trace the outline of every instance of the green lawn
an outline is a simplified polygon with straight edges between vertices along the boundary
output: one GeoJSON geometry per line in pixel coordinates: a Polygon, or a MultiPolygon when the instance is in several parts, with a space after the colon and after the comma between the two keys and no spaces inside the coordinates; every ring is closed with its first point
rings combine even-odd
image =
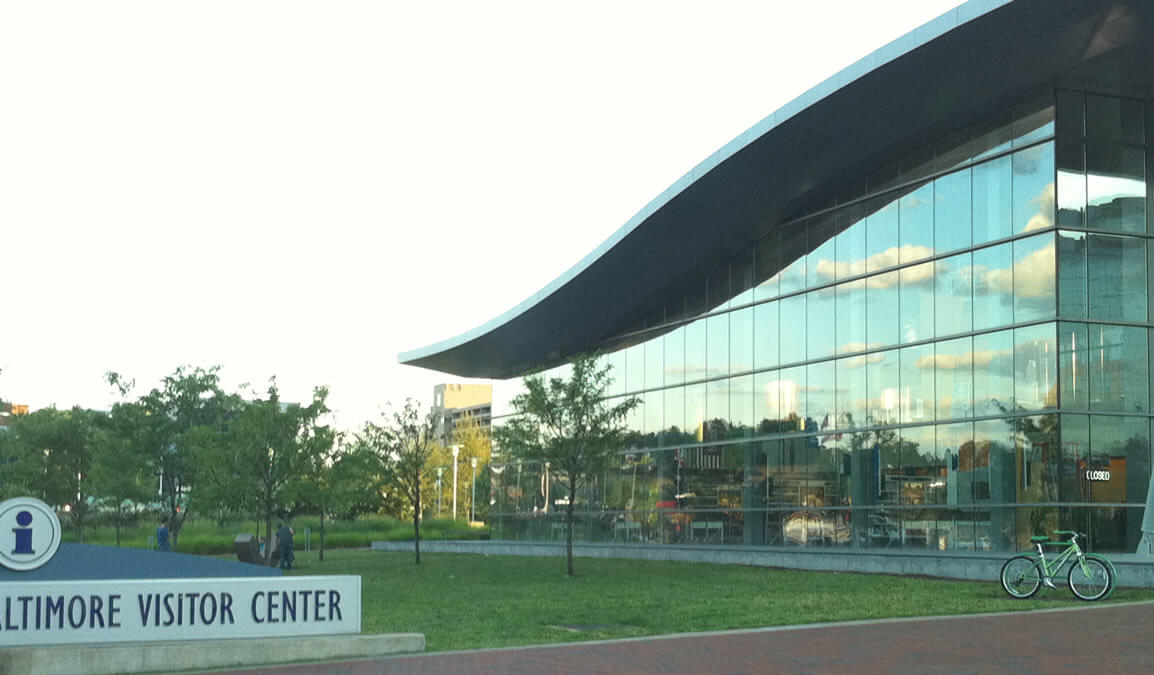
{"type": "MultiPolygon", "coordinates": [[[[1084,605],[1063,588],[1024,602],[1008,598],[994,579],[974,582],[845,573],[821,573],[738,566],[621,559],[576,559],[576,578],[564,576],[564,559],[423,553],[421,566],[414,565],[412,553],[337,550],[326,552],[326,561],[317,561],[315,552],[299,552],[295,574],[358,574],[362,576],[364,633],[413,632],[426,634],[428,651],[508,646],[889,617],[958,614],[1084,605]]],[[[1109,601],[1154,600],[1153,590],[1119,589],[1109,601]]]]}

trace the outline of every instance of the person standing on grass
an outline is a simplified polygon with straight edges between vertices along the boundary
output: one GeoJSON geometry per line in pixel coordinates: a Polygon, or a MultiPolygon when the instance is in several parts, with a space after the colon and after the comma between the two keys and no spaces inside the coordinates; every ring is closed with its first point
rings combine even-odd
{"type": "Polygon", "coordinates": [[[295,558],[293,551],[293,538],[294,530],[285,522],[282,520],[276,533],[277,541],[277,546],[280,558],[280,568],[286,570],[291,570],[293,562],[295,558]]]}
{"type": "Polygon", "coordinates": [[[162,520],[156,531],[157,549],[163,552],[170,552],[171,548],[169,538],[168,524],[166,520],[162,520]]]}

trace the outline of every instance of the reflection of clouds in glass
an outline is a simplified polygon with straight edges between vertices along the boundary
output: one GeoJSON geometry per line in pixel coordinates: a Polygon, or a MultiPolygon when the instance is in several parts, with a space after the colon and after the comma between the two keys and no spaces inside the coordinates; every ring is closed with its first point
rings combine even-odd
{"type": "Polygon", "coordinates": [[[917,207],[930,204],[931,202],[923,199],[919,197],[917,192],[914,192],[901,199],[902,205],[907,208],[917,208],[917,207]]]}
{"type": "Polygon", "coordinates": [[[972,365],[978,367],[996,370],[1000,367],[1010,366],[1013,361],[1013,350],[984,350],[970,351],[964,354],[946,354],[918,357],[914,363],[914,367],[925,370],[932,370],[936,368],[940,370],[954,370],[968,368],[972,365]]]}
{"type": "Polygon", "coordinates": [[[1010,295],[1015,292],[1015,275],[1017,284],[1017,294],[1019,298],[1044,299],[1052,299],[1054,292],[1054,274],[1055,244],[1051,241],[1042,248],[1017,261],[1012,268],[992,268],[982,265],[973,266],[968,270],[976,285],[988,288],[991,293],[1010,295]]]}
{"type": "MultiPolygon", "coordinates": [[[[1030,175],[1037,174],[1041,168],[1042,160],[1045,159],[1048,148],[1046,144],[1037,146],[1017,152],[1014,156],[1013,173],[1020,175],[1030,175]]],[[[1045,167],[1050,168],[1048,161],[1045,167]]]]}
{"type": "Polygon", "coordinates": [[[1112,176],[1101,174],[1090,174],[1093,181],[1093,194],[1089,200],[1091,207],[1110,203],[1116,200],[1143,196],[1146,188],[1143,180],[1120,176],[1112,176]]]}
{"type": "MultiPolygon", "coordinates": [[[[838,262],[822,259],[817,262],[814,271],[815,275],[831,281],[837,278],[842,278],[864,274],[868,271],[896,267],[901,260],[913,260],[931,257],[935,251],[930,247],[911,244],[906,244],[899,247],[891,247],[884,251],[870,256],[863,260],[848,262],[838,262]]],[[[923,281],[923,275],[927,278],[932,278],[932,270],[920,273],[914,272],[914,282],[923,281]]],[[[884,282],[879,286],[879,280],[871,280],[871,284],[879,288],[896,286],[896,280],[884,282]]]]}
{"type": "Polygon", "coordinates": [[[1046,229],[1054,226],[1053,215],[1055,211],[1055,187],[1054,182],[1049,182],[1039,195],[1030,200],[1030,204],[1037,204],[1038,210],[1028,221],[1021,232],[1027,232],[1046,229]]]}
{"type": "MultiPolygon", "coordinates": [[[[857,369],[863,367],[869,363],[876,363],[886,361],[886,353],[875,353],[846,359],[842,359],[838,361],[841,366],[850,369],[857,369]]],[[[854,342],[850,342],[843,345],[840,351],[844,353],[848,352],[859,351],[885,346],[885,343],[879,342],[870,343],[854,342]]]]}

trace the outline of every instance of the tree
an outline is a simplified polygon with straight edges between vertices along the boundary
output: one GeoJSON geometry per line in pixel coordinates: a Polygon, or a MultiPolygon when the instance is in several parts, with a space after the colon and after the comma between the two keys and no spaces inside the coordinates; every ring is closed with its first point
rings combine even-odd
{"type": "MultiPolygon", "coordinates": [[[[138,439],[148,473],[159,478],[162,506],[168,521],[173,550],[177,550],[180,531],[190,512],[194,511],[198,468],[202,465],[196,459],[209,451],[227,431],[230,421],[243,404],[236,394],[226,394],[220,386],[218,365],[207,369],[182,366],[163,379],[161,386],[142,396],[134,403],[143,409],[138,439]]],[[[122,396],[127,397],[135,383],[114,372],[106,374],[107,381],[119,390],[122,396]]],[[[127,405],[132,402],[125,401],[116,405],[127,405]]]]}
{"type": "Polygon", "coordinates": [[[418,404],[408,398],[403,409],[392,413],[392,419],[382,426],[367,422],[357,440],[376,451],[392,487],[403,493],[411,509],[413,521],[415,556],[415,563],[420,565],[420,522],[422,515],[422,486],[425,481],[436,444],[434,438],[437,425],[435,417],[431,413],[421,414],[418,404]]]}
{"type": "Polygon", "coordinates": [[[60,507],[68,514],[67,519],[75,531],[79,541],[83,542],[85,529],[95,512],[91,499],[90,473],[102,414],[74,406],[71,410],[42,409],[13,419],[5,444],[11,469],[6,478],[6,492],[36,495],[48,504],[60,507]]]}
{"type": "Polygon", "coordinates": [[[478,518],[483,520],[488,512],[488,469],[491,459],[491,437],[489,428],[485,426],[474,415],[467,415],[454,425],[450,443],[461,448],[458,460],[462,479],[458,481],[458,501],[465,506],[464,514],[470,514],[475,511],[478,518]],[[477,485],[476,490],[477,504],[471,503],[474,498],[472,482],[474,476],[464,470],[472,471],[471,461],[475,459],[477,463],[476,470],[477,485]]]}
{"type": "Polygon", "coordinates": [[[382,485],[380,458],[366,445],[355,442],[348,444],[342,436],[331,443],[325,450],[306,454],[304,468],[297,489],[300,500],[320,517],[320,533],[319,560],[324,561],[326,539],[326,522],[339,514],[345,514],[368,494],[377,494],[382,485]]]}
{"type": "Polygon", "coordinates": [[[515,417],[494,430],[494,439],[502,451],[523,461],[546,462],[567,491],[565,510],[567,574],[573,576],[573,516],[578,493],[588,480],[623,446],[628,433],[623,421],[640,400],[634,397],[610,406],[604,401],[604,392],[610,382],[611,365],[598,369],[593,357],[585,355],[573,360],[571,377],[546,379],[541,374],[524,378],[525,391],[512,400],[515,417]]]}
{"type": "Polygon", "coordinates": [[[103,430],[94,449],[91,473],[92,490],[98,504],[106,508],[110,507],[116,535],[116,546],[120,547],[122,528],[136,519],[136,506],[151,499],[155,489],[155,477],[148,472],[148,458],[141,452],[140,433],[145,426],[144,410],[137,404],[117,405],[104,421],[103,430]]]}
{"type": "Polygon", "coordinates": [[[327,406],[328,389],[320,386],[314,390],[312,402],[306,406],[282,401],[274,377],[265,396],[240,405],[230,419],[227,432],[222,434],[206,434],[203,428],[196,433],[197,461],[200,471],[198,486],[202,497],[240,512],[248,511],[256,515],[258,534],[263,524],[266,541],[272,542],[274,520],[291,514],[296,508],[300,495],[299,486],[313,456],[328,452],[333,444],[333,431],[320,420],[330,412],[327,406]]]}

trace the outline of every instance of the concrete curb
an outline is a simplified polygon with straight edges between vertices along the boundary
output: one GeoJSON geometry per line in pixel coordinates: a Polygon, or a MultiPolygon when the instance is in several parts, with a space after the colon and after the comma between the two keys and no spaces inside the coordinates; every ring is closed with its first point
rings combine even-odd
{"type": "Polygon", "coordinates": [[[0,673],[7,675],[104,675],[116,673],[154,673],[226,668],[267,666],[303,661],[360,659],[410,652],[422,652],[425,648],[425,636],[421,634],[383,634],[379,635],[346,635],[151,643],[129,643],[106,645],[68,645],[10,648],[0,649],[0,673]]]}
{"type": "MultiPolygon", "coordinates": [[[[984,580],[996,583],[1002,566],[1012,553],[973,552],[944,554],[931,551],[864,550],[812,547],[773,548],[738,545],[689,545],[667,544],[659,545],[574,542],[574,556],[601,558],[625,558],[743,565],[819,571],[912,575],[969,580],[984,580]]],[[[487,555],[564,556],[564,542],[498,541],[459,541],[421,540],[422,553],[462,553],[487,555]]],[[[1108,554],[1118,573],[1117,586],[1122,587],[1154,588],[1154,558],[1129,554],[1108,554]]],[[[413,551],[413,542],[372,542],[372,549],[380,551],[413,551]]]]}

